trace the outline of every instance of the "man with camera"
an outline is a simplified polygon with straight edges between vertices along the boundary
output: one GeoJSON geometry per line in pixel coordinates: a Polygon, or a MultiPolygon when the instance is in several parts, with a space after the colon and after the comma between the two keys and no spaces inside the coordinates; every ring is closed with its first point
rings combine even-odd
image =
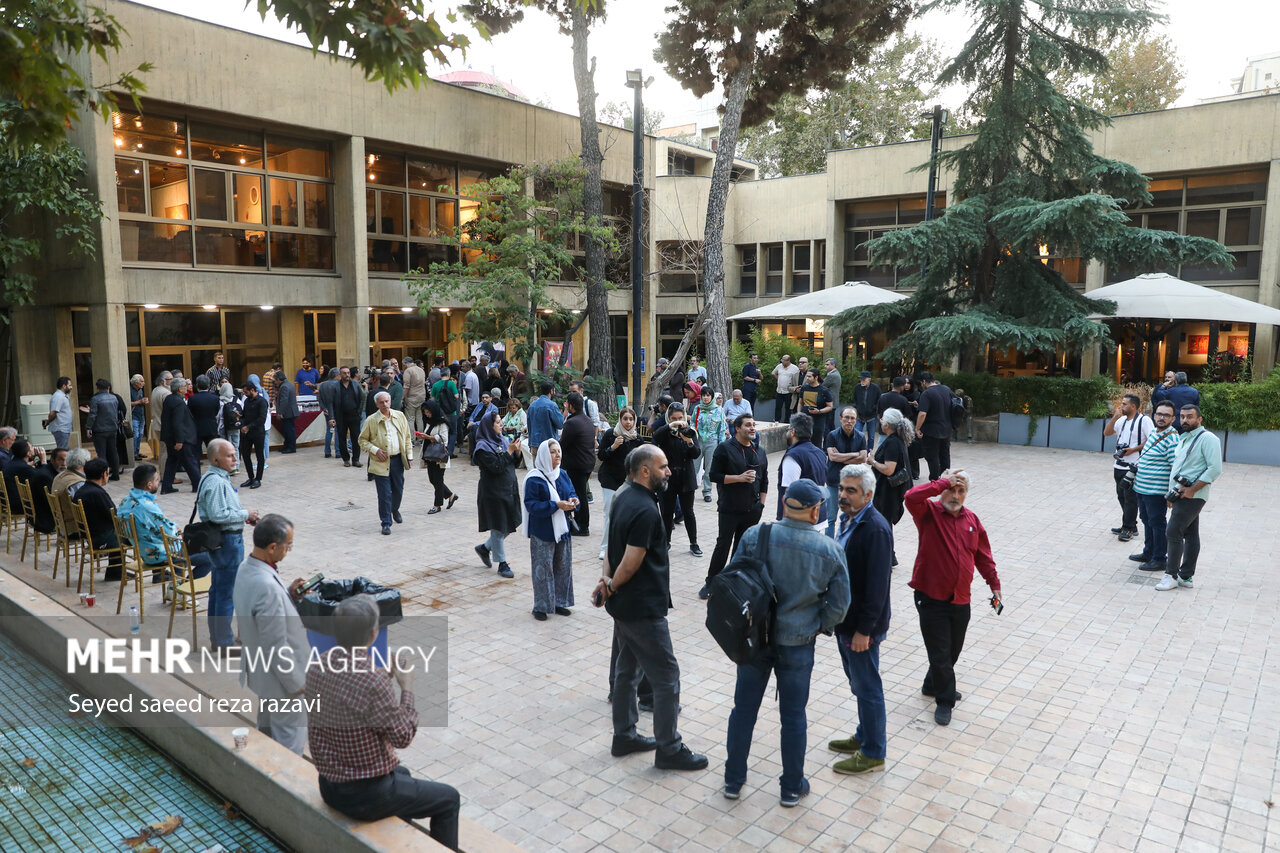
{"type": "Polygon", "coordinates": [[[1138,511],[1138,499],[1131,486],[1132,481],[1131,472],[1136,470],[1136,463],[1145,443],[1155,427],[1151,419],[1140,412],[1141,400],[1136,394],[1126,394],[1119,403],[1112,418],[1104,427],[1104,436],[1117,436],[1117,441],[1114,456],[1113,475],[1117,498],[1122,510],[1122,524],[1110,530],[1123,542],[1131,540],[1137,533],[1138,511]]]}
{"type": "Polygon", "coordinates": [[[1132,487],[1139,505],[1139,515],[1144,527],[1144,547],[1140,553],[1131,555],[1129,559],[1140,563],[1139,569],[1143,571],[1165,571],[1167,559],[1165,495],[1167,491],[1174,454],[1178,443],[1178,432],[1174,425],[1176,414],[1173,404],[1166,400],[1155,404],[1153,415],[1156,430],[1147,439],[1137,461],[1136,470],[1131,472],[1132,487]]]}
{"type": "Polygon", "coordinates": [[[1167,591],[1179,587],[1192,588],[1200,547],[1198,520],[1208,498],[1211,484],[1222,473],[1222,449],[1220,439],[1204,427],[1202,413],[1196,404],[1184,404],[1179,411],[1183,430],[1174,454],[1166,503],[1171,510],[1167,526],[1168,558],[1165,577],[1157,584],[1156,591],[1167,591]]]}

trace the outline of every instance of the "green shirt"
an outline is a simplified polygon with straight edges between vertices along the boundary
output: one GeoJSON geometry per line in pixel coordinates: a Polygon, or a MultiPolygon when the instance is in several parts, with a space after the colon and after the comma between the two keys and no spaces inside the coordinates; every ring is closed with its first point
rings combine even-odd
{"type": "MultiPolygon", "coordinates": [[[[1195,482],[1200,481],[1211,483],[1220,476],[1222,469],[1222,449],[1220,439],[1202,426],[1195,430],[1182,434],[1175,452],[1169,482],[1169,488],[1174,488],[1175,484],[1174,476],[1183,476],[1195,482]]],[[[1195,497],[1207,501],[1211,487],[1207,484],[1197,492],[1195,497]]]]}

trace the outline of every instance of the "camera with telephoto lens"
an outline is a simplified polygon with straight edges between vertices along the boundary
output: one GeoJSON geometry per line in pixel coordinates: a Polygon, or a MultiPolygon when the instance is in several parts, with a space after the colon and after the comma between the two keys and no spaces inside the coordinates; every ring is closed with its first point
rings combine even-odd
{"type": "Polygon", "coordinates": [[[1125,457],[1125,452],[1128,448],[1128,443],[1117,443],[1114,453],[1114,457],[1116,461],[1123,461],[1125,457]]]}
{"type": "Polygon", "coordinates": [[[1138,470],[1138,466],[1133,463],[1126,463],[1128,469],[1122,478],[1121,483],[1122,488],[1128,489],[1132,489],[1135,483],[1138,470]]]}
{"type": "MultiPolygon", "coordinates": [[[[1177,487],[1169,490],[1165,496],[1166,501],[1170,502],[1174,502],[1178,500],[1182,497],[1181,491],[1177,487]]],[[[1174,481],[1182,487],[1189,487],[1193,485],[1194,481],[1184,476],[1174,476],[1174,481]]]]}

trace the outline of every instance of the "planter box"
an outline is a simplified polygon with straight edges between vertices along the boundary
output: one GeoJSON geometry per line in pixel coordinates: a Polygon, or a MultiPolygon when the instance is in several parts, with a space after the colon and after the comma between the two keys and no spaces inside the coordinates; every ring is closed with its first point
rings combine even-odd
{"type": "Polygon", "coordinates": [[[1049,418],[1048,444],[1050,448],[1081,450],[1100,452],[1102,447],[1104,420],[1053,416],[1049,418]]]}
{"type": "Polygon", "coordinates": [[[1028,446],[1047,447],[1049,434],[1048,425],[1049,418],[1041,417],[1037,419],[1034,432],[1028,441],[1028,433],[1031,423],[1031,416],[1001,412],[999,417],[998,443],[1028,446]]]}
{"type": "Polygon", "coordinates": [[[1272,430],[1252,430],[1244,432],[1230,432],[1227,440],[1225,452],[1225,462],[1236,463],[1280,466],[1280,431],[1272,430]]]}

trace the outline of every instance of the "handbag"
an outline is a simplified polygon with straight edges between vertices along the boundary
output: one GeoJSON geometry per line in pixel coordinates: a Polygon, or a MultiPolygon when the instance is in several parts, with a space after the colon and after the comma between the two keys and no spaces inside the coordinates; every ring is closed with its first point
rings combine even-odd
{"type": "Polygon", "coordinates": [[[119,427],[125,438],[129,438],[130,439],[134,437],[134,431],[131,421],[119,421],[119,427]]]}
{"type": "Polygon", "coordinates": [[[900,465],[888,479],[888,484],[892,487],[896,487],[904,485],[910,482],[912,478],[909,468],[900,465]]]}
{"type": "Polygon", "coordinates": [[[434,462],[446,462],[450,457],[447,446],[440,442],[435,441],[424,443],[422,451],[422,459],[424,463],[429,461],[434,462]]]}
{"type": "MultiPolygon", "coordinates": [[[[198,495],[197,501],[193,508],[187,525],[183,528],[182,537],[189,555],[214,552],[221,548],[222,531],[214,524],[210,522],[195,522],[198,505],[198,495]]],[[[204,477],[200,482],[200,488],[203,484],[204,477]]]]}

